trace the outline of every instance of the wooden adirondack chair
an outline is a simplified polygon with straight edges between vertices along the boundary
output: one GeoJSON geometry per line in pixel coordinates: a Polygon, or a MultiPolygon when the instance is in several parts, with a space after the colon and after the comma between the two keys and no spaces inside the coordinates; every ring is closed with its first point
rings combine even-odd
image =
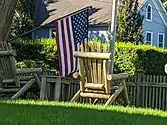
{"type": "Polygon", "coordinates": [[[129,75],[125,73],[117,74],[109,74],[109,70],[108,63],[111,58],[111,53],[106,53],[108,52],[108,48],[107,45],[104,45],[102,50],[100,44],[96,45],[92,44],[91,47],[88,47],[88,45],[83,46],[82,44],[81,48],[81,52],[74,52],[74,56],[78,58],[79,60],[79,73],[77,72],[73,74],[74,79],[75,78],[79,77],[80,81],[80,89],[74,96],[71,100],[71,102],[76,101],[81,97],[89,98],[90,99],[94,99],[94,103],[95,103],[100,99],[105,99],[107,100],[105,104],[106,105],[107,105],[113,102],[121,93],[121,92],[124,94],[122,94],[124,98],[124,105],[128,105],[130,103],[129,102],[125,80],[128,76],[129,75]],[[110,86],[110,81],[113,80],[119,80],[120,82],[119,86],[116,87],[116,90],[115,88],[113,93],[111,90],[112,90],[112,83],[110,86]]]}
{"type": "Polygon", "coordinates": [[[2,42],[0,42],[0,74],[1,78],[0,85],[0,92],[10,92],[15,93],[12,97],[12,99],[15,99],[22,95],[25,92],[35,83],[37,83],[40,88],[41,83],[38,75],[42,72],[42,69],[40,68],[32,68],[20,69],[16,68],[16,65],[14,56],[16,56],[16,53],[13,51],[10,43],[2,42]],[[26,84],[24,86],[21,84],[23,80],[26,84]]]}

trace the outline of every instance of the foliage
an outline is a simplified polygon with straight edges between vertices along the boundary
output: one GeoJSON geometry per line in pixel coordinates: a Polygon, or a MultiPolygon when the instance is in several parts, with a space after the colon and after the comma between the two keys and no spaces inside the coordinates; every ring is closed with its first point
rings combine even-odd
{"type": "Polygon", "coordinates": [[[33,60],[23,60],[23,61],[16,63],[16,66],[20,68],[25,68],[29,67],[34,68],[36,67],[36,62],[33,60]]]}
{"type": "Polygon", "coordinates": [[[1,117],[0,124],[7,125],[54,125],[52,124],[59,125],[110,125],[111,123],[114,125],[158,125],[167,124],[167,113],[164,111],[149,109],[137,108],[131,107],[113,106],[109,106],[105,107],[102,105],[97,105],[83,104],[73,103],[63,102],[41,101],[21,100],[17,100],[15,101],[0,101],[0,105],[1,109],[0,108],[1,117]]]}
{"type": "Polygon", "coordinates": [[[166,0],[163,4],[163,5],[166,11],[167,9],[167,2],[166,0]]]}
{"type": "MultiPolygon", "coordinates": [[[[15,11],[15,14],[14,19],[12,25],[11,37],[20,35],[21,34],[32,29],[33,27],[34,21],[33,23],[34,18],[35,8],[35,0],[18,0],[17,3],[15,11]]],[[[31,33],[27,34],[25,34],[27,35],[22,38],[31,38],[31,33]]]]}
{"type": "MultiPolygon", "coordinates": [[[[151,46],[152,45],[135,45],[131,43],[129,43],[117,42],[115,46],[114,68],[114,73],[126,72],[130,74],[130,75],[134,75],[138,69],[142,69],[148,74],[154,74],[156,75],[161,74],[161,75],[165,73],[164,71],[164,67],[167,62],[167,50],[151,46]]],[[[17,52],[17,56],[16,58],[18,62],[17,66],[22,67],[35,67],[36,63],[35,62],[40,60],[44,61],[45,70],[58,70],[58,61],[57,48],[56,44],[55,39],[40,39],[42,40],[26,41],[18,40],[13,42],[12,45],[17,52]]],[[[89,45],[91,45],[91,43],[97,44],[101,44],[102,49],[103,45],[107,43],[102,43],[98,40],[91,40],[93,41],[89,41],[89,45]]],[[[109,43],[108,46],[109,48],[109,43]]]]}
{"type": "Polygon", "coordinates": [[[166,62],[167,62],[167,50],[151,46],[152,45],[139,45],[137,46],[131,43],[118,43],[116,44],[115,53],[115,71],[120,72],[127,72],[131,74],[132,76],[137,70],[138,69],[142,69],[148,74],[152,74],[156,75],[161,74],[159,75],[165,74],[164,70],[166,62]]]}
{"type": "MultiPolygon", "coordinates": [[[[142,69],[147,74],[156,75],[160,75],[165,74],[164,69],[167,62],[167,50],[151,46],[152,45],[135,45],[129,42],[129,43],[122,42],[118,42],[115,46],[114,66],[114,72],[117,73],[126,72],[131,75],[133,75],[136,73],[138,69],[142,69]]],[[[97,44],[101,44],[102,49],[103,47],[103,45],[107,43],[101,43],[100,41],[96,40],[93,41],[89,41],[89,45],[91,45],[91,43],[97,44]]],[[[107,42],[108,46],[109,48],[109,44],[107,42]]]]}
{"type": "Polygon", "coordinates": [[[161,0],[162,3],[165,9],[166,11],[167,9],[167,0],[161,0]]]}
{"type": "Polygon", "coordinates": [[[118,15],[117,20],[117,41],[124,41],[131,42],[135,44],[139,44],[139,42],[142,42],[142,27],[143,17],[138,10],[138,0],[120,0],[119,3],[118,15]]]}
{"type": "Polygon", "coordinates": [[[17,40],[12,42],[12,46],[14,50],[15,49],[17,53],[17,55],[16,59],[18,63],[17,64],[18,67],[35,67],[36,65],[35,61],[36,62],[40,60],[44,61],[45,67],[43,68],[50,70],[55,69],[59,69],[57,68],[58,66],[57,52],[57,48],[56,44],[55,39],[49,39],[27,40],[17,39],[17,40]]]}

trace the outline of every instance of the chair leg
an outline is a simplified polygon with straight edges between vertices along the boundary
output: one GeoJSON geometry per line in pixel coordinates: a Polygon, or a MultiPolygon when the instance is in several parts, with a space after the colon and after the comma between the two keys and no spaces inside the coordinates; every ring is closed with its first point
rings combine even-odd
{"type": "Polygon", "coordinates": [[[31,87],[33,83],[34,84],[35,83],[35,79],[31,79],[27,84],[22,87],[24,88],[21,88],[14,96],[13,95],[11,99],[15,99],[19,97],[31,87]]]}
{"type": "Polygon", "coordinates": [[[41,88],[41,82],[37,74],[38,73],[34,73],[33,75],[39,88],[41,88]]]}
{"type": "Polygon", "coordinates": [[[127,89],[125,82],[125,80],[122,80],[121,82],[123,87],[123,91],[124,99],[125,103],[124,104],[125,106],[129,105],[130,101],[129,101],[127,89]]]}
{"type": "Polygon", "coordinates": [[[54,92],[55,96],[54,94],[54,99],[55,101],[59,101],[60,100],[61,90],[61,79],[60,78],[56,79],[55,89],[54,87],[55,90],[54,92]]]}
{"type": "Polygon", "coordinates": [[[97,103],[99,99],[95,99],[93,103],[93,104],[97,104],[97,103]]]}
{"type": "Polygon", "coordinates": [[[89,103],[92,104],[93,102],[93,98],[89,98],[89,103]]]}
{"type": "Polygon", "coordinates": [[[71,85],[72,87],[71,83],[72,84],[70,80],[68,88],[68,102],[70,99],[71,94],[70,96],[71,93],[71,85]]]}
{"type": "Polygon", "coordinates": [[[45,99],[46,91],[46,77],[42,77],[42,82],[40,90],[40,100],[44,100],[45,99]]]}
{"type": "Polygon", "coordinates": [[[117,97],[121,92],[123,90],[123,86],[121,84],[116,91],[115,89],[115,91],[110,97],[105,104],[105,106],[106,106],[112,103],[117,97]]]}
{"type": "Polygon", "coordinates": [[[70,101],[71,102],[73,102],[79,99],[81,91],[79,89],[78,91],[70,101]]]}

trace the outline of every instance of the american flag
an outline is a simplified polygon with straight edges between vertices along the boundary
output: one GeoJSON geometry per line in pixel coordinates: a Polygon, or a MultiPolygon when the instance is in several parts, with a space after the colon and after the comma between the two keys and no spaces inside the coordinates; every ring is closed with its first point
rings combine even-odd
{"type": "Polygon", "coordinates": [[[60,76],[64,76],[69,75],[69,74],[78,70],[78,60],[73,56],[73,52],[75,51],[79,51],[80,49],[80,45],[88,41],[88,9],[86,9],[82,11],[70,16],[66,17],[61,20],[56,21],[55,25],[56,31],[56,40],[58,48],[58,52],[59,66],[60,76]]]}

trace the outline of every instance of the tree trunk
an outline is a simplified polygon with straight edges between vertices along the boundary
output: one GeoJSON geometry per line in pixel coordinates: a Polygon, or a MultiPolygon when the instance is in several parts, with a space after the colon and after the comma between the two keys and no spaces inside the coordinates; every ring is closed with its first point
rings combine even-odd
{"type": "Polygon", "coordinates": [[[6,42],[10,34],[12,21],[13,20],[15,7],[17,0],[0,0],[0,41],[4,41],[6,42]]]}

